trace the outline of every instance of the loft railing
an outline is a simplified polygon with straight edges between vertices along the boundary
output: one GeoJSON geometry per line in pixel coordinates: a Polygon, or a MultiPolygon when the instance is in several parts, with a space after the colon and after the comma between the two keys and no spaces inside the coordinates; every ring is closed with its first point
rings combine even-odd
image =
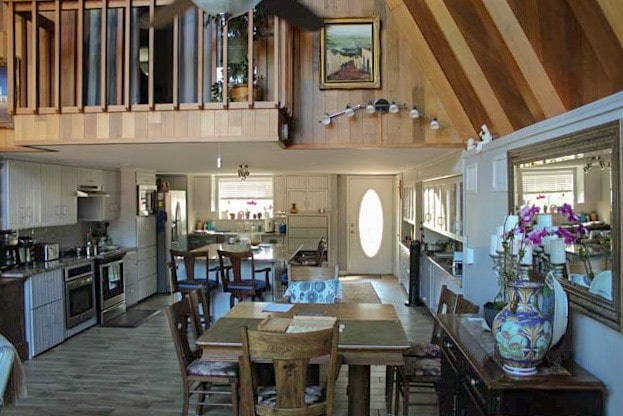
{"type": "Polygon", "coordinates": [[[172,19],[171,24],[159,30],[141,22],[151,22],[156,9],[171,2],[155,0],[54,0],[7,0],[8,86],[8,107],[11,114],[44,114],[59,113],[250,108],[292,108],[292,29],[283,21],[254,11],[225,23],[206,15],[201,9],[192,8],[183,15],[172,19]]]}

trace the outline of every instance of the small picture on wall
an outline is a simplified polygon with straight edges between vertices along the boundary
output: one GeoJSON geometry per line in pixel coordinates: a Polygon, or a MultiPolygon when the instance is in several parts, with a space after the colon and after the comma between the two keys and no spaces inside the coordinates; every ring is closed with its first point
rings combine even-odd
{"type": "Polygon", "coordinates": [[[373,18],[351,18],[325,19],[325,25],[321,32],[320,53],[321,72],[320,89],[369,89],[380,88],[380,41],[379,37],[380,29],[380,22],[379,17],[373,18]]]}

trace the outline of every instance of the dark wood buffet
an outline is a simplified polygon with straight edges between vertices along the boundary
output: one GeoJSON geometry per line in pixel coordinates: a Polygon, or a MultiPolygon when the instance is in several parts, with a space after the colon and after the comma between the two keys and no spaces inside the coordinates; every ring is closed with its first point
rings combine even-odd
{"type": "Polygon", "coordinates": [[[15,347],[21,359],[24,360],[28,358],[28,346],[25,333],[24,300],[24,279],[10,279],[0,278],[0,333],[8,339],[15,347]]]}
{"type": "Polygon", "coordinates": [[[530,416],[537,415],[596,416],[604,414],[605,386],[600,380],[573,362],[568,362],[563,365],[552,363],[542,365],[537,375],[525,377],[513,377],[506,374],[496,356],[493,335],[481,327],[482,319],[477,315],[439,315],[437,318],[443,331],[441,347],[442,357],[442,381],[439,385],[440,416],[530,416]]]}

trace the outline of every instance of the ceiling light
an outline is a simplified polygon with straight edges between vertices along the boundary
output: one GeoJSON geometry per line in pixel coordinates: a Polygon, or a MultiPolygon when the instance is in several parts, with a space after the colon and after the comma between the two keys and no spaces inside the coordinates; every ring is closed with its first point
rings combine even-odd
{"type": "Polygon", "coordinates": [[[392,102],[392,103],[389,107],[389,112],[393,114],[395,114],[399,112],[400,110],[399,106],[394,102],[392,102]]]}
{"type": "Polygon", "coordinates": [[[327,125],[331,124],[331,119],[332,117],[327,113],[325,113],[322,117],[320,121],[323,125],[327,125]]]}
{"type": "Polygon", "coordinates": [[[409,115],[409,117],[413,119],[416,119],[420,117],[420,114],[416,107],[415,106],[410,110],[409,115]]]}
{"type": "Polygon", "coordinates": [[[248,165],[246,164],[240,164],[237,172],[239,177],[242,179],[240,180],[245,180],[250,174],[249,170],[248,169],[248,165]]]}
{"type": "Polygon", "coordinates": [[[218,169],[222,168],[222,158],[223,157],[219,156],[217,158],[217,167],[218,169]]]}
{"type": "Polygon", "coordinates": [[[355,112],[353,108],[348,105],[347,106],[345,110],[344,109],[344,114],[348,117],[353,117],[355,114],[355,112]]]}
{"type": "Polygon", "coordinates": [[[437,119],[435,118],[433,118],[430,123],[429,127],[433,130],[436,130],[440,128],[440,125],[437,119]]]}
{"type": "Polygon", "coordinates": [[[369,102],[365,108],[366,112],[366,113],[371,114],[375,113],[376,110],[374,105],[370,102],[369,102]]]}

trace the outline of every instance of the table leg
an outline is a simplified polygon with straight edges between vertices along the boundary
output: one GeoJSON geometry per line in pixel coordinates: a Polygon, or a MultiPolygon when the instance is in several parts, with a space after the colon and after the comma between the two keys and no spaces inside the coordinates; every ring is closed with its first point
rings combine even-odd
{"type": "Polygon", "coordinates": [[[370,365],[349,365],[348,372],[348,416],[361,416],[370,414],[370,365]]]}

